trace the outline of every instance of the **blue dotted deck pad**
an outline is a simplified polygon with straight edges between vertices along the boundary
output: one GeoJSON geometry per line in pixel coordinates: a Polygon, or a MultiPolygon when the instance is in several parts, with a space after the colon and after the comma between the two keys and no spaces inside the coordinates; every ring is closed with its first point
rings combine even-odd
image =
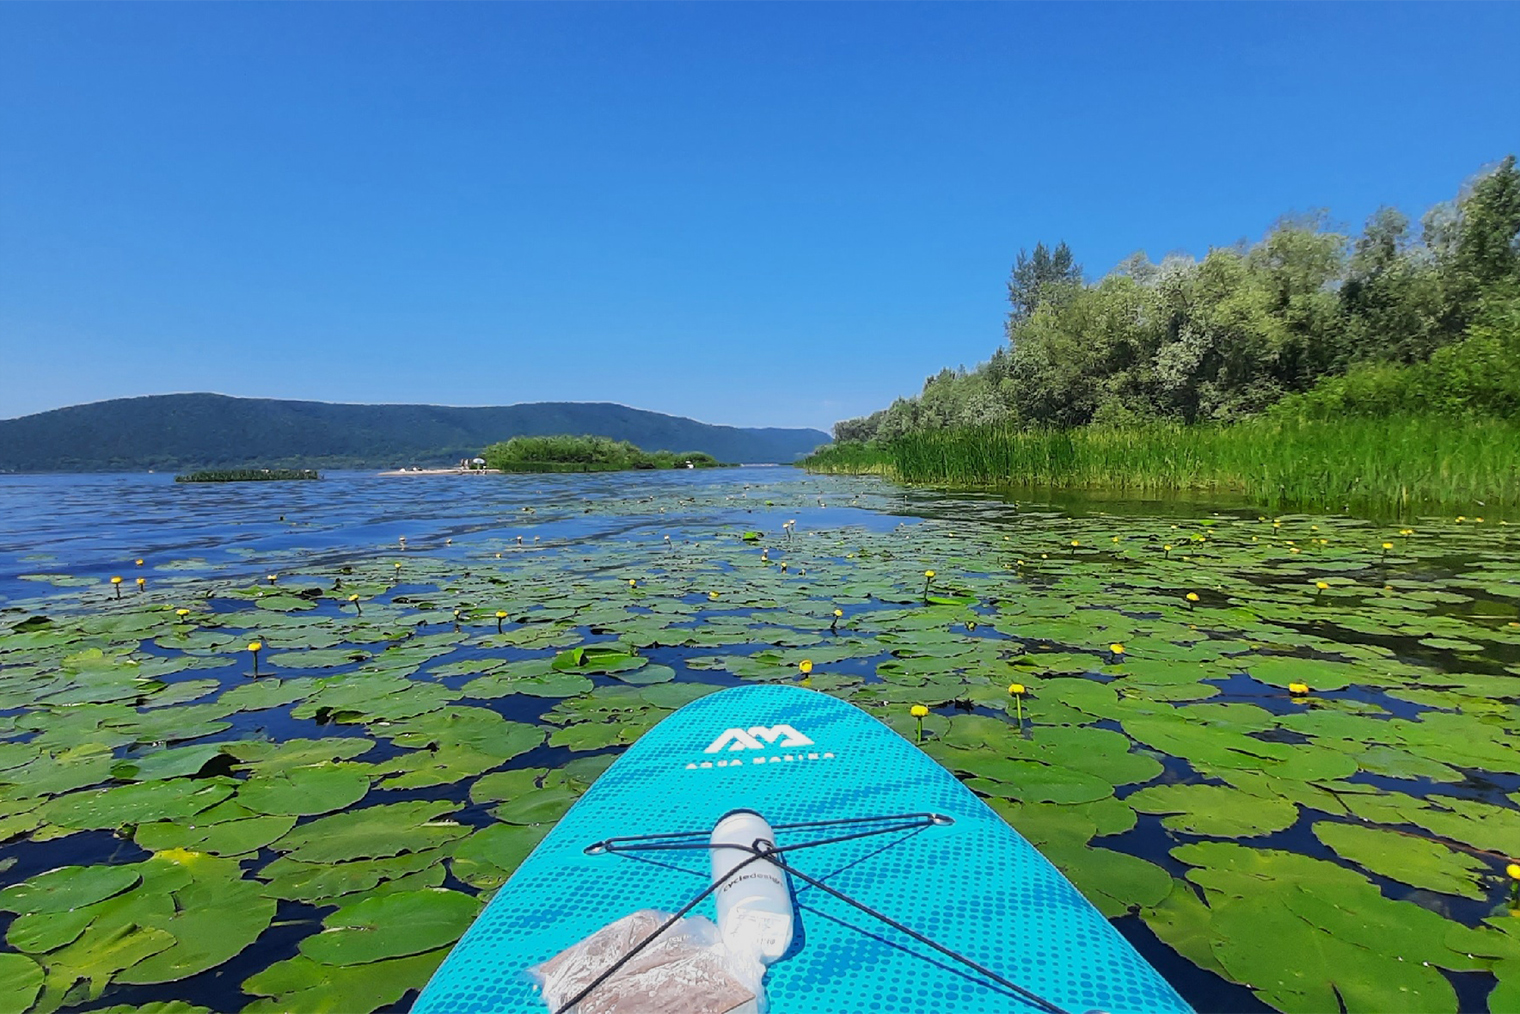
{"type": "MultiPolygon", "coordinates": [[[[434,975],[412,1010],[420,1014],[546,1011],[525,971],[638,908],[675,911],[708,886],[708,853],[587,854],[586,846],[610,837],[709,830],[728,810],[752,808],[774,825],[931,811],[954,821],[795,851],[789,864],[1075,1014],[1096,1009],[1114,1014],[1189,1012],[1190,1007],[1050,863],[951,774],[896,733],[845,701],[797,687],[765,685],[727,689],[690,703],[644,735],[602,775],[504,885],[434,975]]],[[[815,888],[793,878],[799,918],[793,947],[766,973],[769,1014],[887,1014],[893,1012],[1016,1014],[1040,1009],[1009,990],[815,888]]],[[[779,847],[824,836],[811,829],[777,833],[779,847]]],[[[714,918],[711,897],[694,912],[714,918]]]]}

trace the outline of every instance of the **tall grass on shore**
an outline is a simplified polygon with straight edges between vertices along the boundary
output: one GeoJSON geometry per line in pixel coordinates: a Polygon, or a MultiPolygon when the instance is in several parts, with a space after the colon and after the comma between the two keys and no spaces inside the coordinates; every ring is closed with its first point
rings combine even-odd
{"type": "Polygon", "coordinates": [[[1351,418],[1330,422],[1257,418],[1228,427],[1155,424],[1115,429],[1089,427],[1071,430],[1024,431],[997,427],[915,433],[882,445],[844,444],[825,448],[802,463],[811,471],[834,473],[873,473],[908,482],[987,488],[1026,487],[1147,494],[1240,493],[1268,505],[1338,509],[1356,503],[1399,509],[1420,504],[1488,504],[1520,507],[1520,422],[1403,416],[1377,419],[1351,418]]]}

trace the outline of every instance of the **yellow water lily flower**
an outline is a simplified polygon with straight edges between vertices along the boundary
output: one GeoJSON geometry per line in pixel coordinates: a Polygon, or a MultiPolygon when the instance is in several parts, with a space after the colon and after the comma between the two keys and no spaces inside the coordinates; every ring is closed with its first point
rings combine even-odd
{"type": "Polygon", "coordinates": [[[1307,684],[1300,682],[1291,682],[1288,686],[1290,694],[1297,695],[1303,695],[1308,694],[1310,689],[1307,684]]]}
{"type": "Polygon", "coordinates": [[[1016,711],[1016,715],[1020,728],[1023,729],[1022,698],[1026,691],[1026,687],[1020,683],[1014,683],[1009,686],[1009,691],[1015,701],[1016,711]]]}
{"type": "Polygon", "coordinates": [[[811,660],[802,660],[799,664],[799,670],[804,675],[809,675],[813,668],[813,664],[811,660]]]}
{"type": "Polygon", "coordinates": [[[920,704],[911,706],[910,713],[911,715],[917,718],[922,718],[928,715],[929,709],[923,705],[920,704]]]}

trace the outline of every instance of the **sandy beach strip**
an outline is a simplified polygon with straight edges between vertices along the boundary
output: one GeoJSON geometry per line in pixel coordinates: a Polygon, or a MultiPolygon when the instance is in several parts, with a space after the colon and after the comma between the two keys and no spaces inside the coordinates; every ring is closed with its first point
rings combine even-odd
{"type": "Polygon", "coordinates": [[[421,476],[454,475],[501,474],[499,470],[487,468],[467,469],[456,467],[446,468],[402,469],[382,471],[376,474],[383,477],[398,476],[421,476]]]}

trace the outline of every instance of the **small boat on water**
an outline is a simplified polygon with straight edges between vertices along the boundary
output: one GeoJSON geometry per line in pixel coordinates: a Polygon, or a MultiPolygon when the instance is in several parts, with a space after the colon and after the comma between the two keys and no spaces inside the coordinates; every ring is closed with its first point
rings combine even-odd
{"type": "Polygon", "coordinates": [[[786,877],[785,935],[767,932],[755,997],[726,994],[708,1005],[689,991],[691,1010],[815,1014],[924,1012],[1170,1014],[1191,1008],[1054,866],[957,779],[901,736],[846,701],[798,687],[767,685],[726,689],[689,703],[638,739],[577,802],[504,885],[438,969],[412,1009],[419,1014],[650,1010],[650,1006],[609,1006],[620,979],[655,962],[661,931],[672,937],[717,916],[723,949],[733,919],[720,898],[727,884],[786,877]],[[589,937],[607,968],[573,996],[549,996],[528,970],[563,967],[589,937]],[[757,829],[739,832],[722,864],[718,839],[730,825],[757,829]]]}

